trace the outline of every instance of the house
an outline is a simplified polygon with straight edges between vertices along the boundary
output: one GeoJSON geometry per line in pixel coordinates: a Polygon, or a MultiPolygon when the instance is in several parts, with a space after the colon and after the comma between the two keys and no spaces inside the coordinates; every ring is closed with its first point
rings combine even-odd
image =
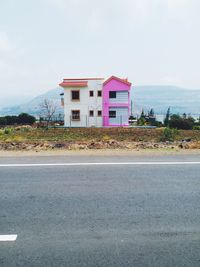
{"type": "Polygon", "coordinates": [[[104,80],[104,78],[76,78],[74,79],[70,78],[64,79],[62,83],[58,84],[64,89],[64,93],[62,96],[62,105],[64,105],[65,127],[99,127],[106,126],[104,127],[115,126],[128,126],[128,121],[130,113],[130,95],[131,83],[126,79],[122,79],[112,76],[108,80],[104,80]]]}

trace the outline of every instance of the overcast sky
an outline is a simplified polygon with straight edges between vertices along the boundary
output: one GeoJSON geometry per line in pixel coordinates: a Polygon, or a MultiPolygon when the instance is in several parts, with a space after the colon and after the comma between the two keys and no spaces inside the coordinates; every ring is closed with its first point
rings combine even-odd
{"type": "Polygon", "coordinates": [[[62,78],[72,77],[93,76],[107,77],[111,75],[117,75],[121,77],[128,77],[133,84],[138,85],[170,84],[190,88],[200,88],[200,36],[199,32],[200,26],[200,0],[194,0],[16,0],[0,0],[0,96],[15,95],[37,95],[50,89],[55,88],[62,78]]]}

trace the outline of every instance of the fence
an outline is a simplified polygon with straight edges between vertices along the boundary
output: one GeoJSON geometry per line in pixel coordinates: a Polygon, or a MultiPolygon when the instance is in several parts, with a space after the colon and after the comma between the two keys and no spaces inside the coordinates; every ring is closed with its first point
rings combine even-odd
{"type": "Polygon", "coordinates": [[[78,115],[77,114],[73,116],[65,116],[65,126],[70,127],[93,127],[112,126],[123,126],[131,124],[136,121],[133,120],[132,118],[130,121],[129,116],[98,116],[78,115]]]}

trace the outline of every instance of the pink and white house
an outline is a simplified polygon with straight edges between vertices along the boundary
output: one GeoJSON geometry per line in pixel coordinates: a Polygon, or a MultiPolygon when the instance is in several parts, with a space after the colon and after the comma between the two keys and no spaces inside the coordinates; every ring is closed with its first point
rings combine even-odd
{"type": "Polygon", "coordinates": [[[112,75],[110,78],[106,80],[103,78],[70,78],[64,79],[62,83],[58,84],[64,89],[64,104],[65,126],[68,127],[105,127],[124,126],[128,126],[129,117],[130,113],[130,97],[131,83],[126,79],[121,79],[112,75]]]}

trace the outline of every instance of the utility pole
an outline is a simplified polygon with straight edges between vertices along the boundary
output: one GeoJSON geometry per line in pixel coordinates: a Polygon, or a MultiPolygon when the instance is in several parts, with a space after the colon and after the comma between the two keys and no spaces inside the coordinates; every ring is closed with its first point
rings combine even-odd
{"type": "Polygon", "coordinates": [[[133,101],[131,99],[131,116],[133,116],[133,101]]]}

